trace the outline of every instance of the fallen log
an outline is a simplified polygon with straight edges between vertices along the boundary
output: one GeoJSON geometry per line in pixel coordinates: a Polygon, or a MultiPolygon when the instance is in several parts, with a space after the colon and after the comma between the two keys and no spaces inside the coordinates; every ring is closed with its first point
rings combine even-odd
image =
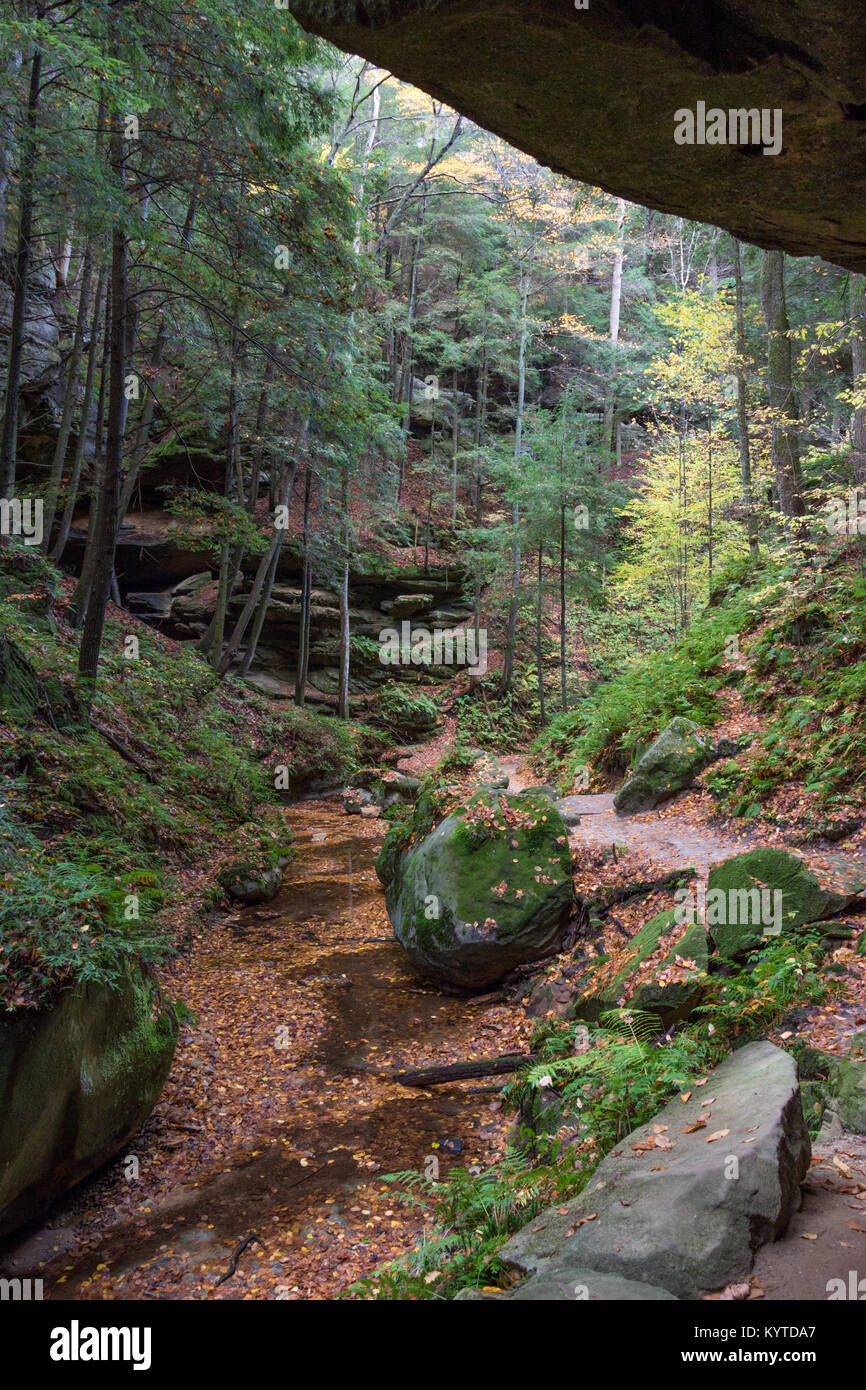
{"type": "Polygon", "coordinates": [[[423,1087],[513,1072],[536,1060],[535,1054],[507,1054],[496,1058],[462,1062],[442,1066],[416,1069],[393,1073],[391,1079],[402,1085],[412,1087],[423,1087]]]}

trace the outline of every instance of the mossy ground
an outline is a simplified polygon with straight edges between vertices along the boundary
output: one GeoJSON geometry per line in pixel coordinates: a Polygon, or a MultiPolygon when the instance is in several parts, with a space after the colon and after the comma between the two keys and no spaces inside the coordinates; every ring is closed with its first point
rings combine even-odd
{"type": "Polygon", "coordinates": [[[231,678],[219,682],[200,658],[119,609],[110,607],[90,725],[82,718],[76,692],[77,636],[64,616],[71,587],[41,557],[19,547],[0,549],[0,647],[4,679],[0,687],[0,936],[0,998],[7,1009],[38,1006],[60,986],[76,980],[118,983],[131,960],[163,961],[187,931],[191,919],[222,896],[216,881],[220,864],[237,856],[267,866],[287,850],[276,771],[285,768],[289,780],[308,774],[345,778],[357,763],[360,737],[350,726],[284,705],[276,706],[245,683],[231,678]]]}
{"type": "Polygon", "coordinates": [[[866,582],[858,540],[840,544],[814,544],[762,553],[759,564],[740,559],[718,577],[707,607],[676,646],[638,657],[613,679],[589,692],[569,714],[557,716],[535,743],[536,768],[570,792],[580,767],[589,767],[595,786],[616,785],[673,716],[682,715],[712,730],[725,719],[732,695],[759,717],[760,733],[742,738],[740,751],[702,775],[722,814],[798,827],[804,838],[841,838],[866,818],[866,582]],[[777,807],[778,794],[795,782],[803,792],[792,812],[777,807]]]}

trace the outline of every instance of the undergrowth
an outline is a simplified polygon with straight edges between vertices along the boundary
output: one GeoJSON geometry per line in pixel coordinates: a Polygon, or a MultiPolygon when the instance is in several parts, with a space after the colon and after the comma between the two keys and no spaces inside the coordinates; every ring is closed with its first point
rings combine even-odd
{"type": "Polygon", "coordinates": [[[821,1000],[832,987],[817,972],[823,945],[817,933],[799,932],[796,941],[776,939],[755,952],[730,976],[714,976],[703,1005],[686,1025],[664,1034],[656,1016],[634,1010],[611,1010],[595,1026],[558,1020],[540,1023],[530,1043],[535,1060],[502,1089],[505,1106],[516,1117],[504,1160],[483,1172],[457,1168],[441,1181],[436,1171],[389,1174],[401,1200],[424,1215],[427,1229],[413,1252],[351,1287],[350,1296],[381,1299],[451,1299],[462,1289],[504,1289],[514,1280],[498,1254],[507,1239],[544,1209],[578,1195],[606,1153],[629,1132],[650,1120],[670,1098],[690,1088],[736,1047],[765,1035],[795,1008],[821,1000]]]}

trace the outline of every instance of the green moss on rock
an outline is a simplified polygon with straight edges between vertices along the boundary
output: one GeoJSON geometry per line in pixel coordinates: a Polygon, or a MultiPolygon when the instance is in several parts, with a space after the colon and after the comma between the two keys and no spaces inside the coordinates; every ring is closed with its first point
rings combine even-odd
{"type": "Polygon", "coordinates": [[[143,1123],[155,1105],[169,1072],[177,1037],[177,1017],[152,980],[134,967],[117,990],[98,984],[80,984],[62,994],[55,1006],[34,1012],[18,1012],[0,1023],[0,1235],[41,1215],[52,1200],[107,1161],[143,1123]]]}
{"type": "Polygon", "coordinates": [[[439,980],[469,989],[484,987],[498,981],[517,965],[553,953],[559,944],[574,901],[570,857],[564,823],[546,796],[502,796],[489,791],[480,791],[463,807],[445,819],[421,843],[400,858],[386,899],[395,934],[419,970],[439,980]]]}
{"type": "Polygon", "coordinates": [[[671,721],[641,758],[615,797],[614,805],[619,812],[636,813],[650,809],[690,784],[715,755],[715,745],[710,735],[694,721],[678,716],[671,721]]]}
{"type": "Polygon", "coordinates": [[[707,924],[720,956],[733,961],[759,945],[765,935],[792,931],[807,924],[821,922],[846,908],[866,887],[866,872],[839,855],[823,856],[824,869],[815,872],[795,855],[777,848],[759,848],[731,858],[710,870],[707,889],[707,924]]]}
{"type": "Polygon", "coordinates": [[[593,987],[591,982],[572,1008],[572,1016],[596,1022],[605,1011],[616,1008],[623,1002],[636,1009],[658,1014],[666,1027],[688,1015],[701,999],[703,990],[703,977],[708,967],[708,949],[705,929],[698,923],[689,924],[683,933],[675,909],[670,909],[651,918],[631,940],[632,956],[610,983],[593,987]],[[645,962],[672,933],[677,937],[649,980],[636,984],[636,976],[645,962]],[[694,970],[685,970],[677,962],[678,955],[684,961],[694,962],[694,970]]]}

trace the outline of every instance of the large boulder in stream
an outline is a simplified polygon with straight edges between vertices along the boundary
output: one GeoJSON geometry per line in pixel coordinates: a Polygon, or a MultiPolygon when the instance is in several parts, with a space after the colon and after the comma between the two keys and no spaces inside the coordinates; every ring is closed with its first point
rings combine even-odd
{"type": "Polygon", "coordinates": [[[566,827],[546,795],[505,795],[483,789],[398,860],[385,898],[395,934],[420,972],[440,982],[472,991],[495,984],[518,965],[550,955],[560,946],[573,906],[572,874],[566,827]]]}
{"type": "Polygon", "coordinates": [[[650,1122],[633,1131],[606,1156],[578,1198],[540,1213],[499,1251],[499,1258],[529,1279],[500,1297],[519,1300],[604,1298],[607,1278],[613,1276],[645,1286],[645,1297],[691,1299],[747,1279],[757,1247],[782,1235],[800,1202],[800,1183],[809,1168],[810,1148],[793,1057],[767,1041],[743,1046],[711,1073],[707,1087],[694,1090],[685,1105],[678,1095],[650,1122]]]}
{"type": "Polygon", "coordinates": [[[715,743],[711,736],[695,722],[682,717],[675,717],[641,758],[614,798],[614,805],[617,811],[631,814],[649,810],[691,784],[695,778],[716,756],[715,743]]]}
{"type": "Polygon", "coordinates": [[[65,991],[51,1008],[10,1014],[0,1024],[0,1236],[42,1215],[54,1199],[98,1168],[120,1150],[149,1116],[167,1078],[178,1034],[174,1008],[163,999],[154,982],[134,967],[117,989],[94,983],[79,984],[65,991]]]}

